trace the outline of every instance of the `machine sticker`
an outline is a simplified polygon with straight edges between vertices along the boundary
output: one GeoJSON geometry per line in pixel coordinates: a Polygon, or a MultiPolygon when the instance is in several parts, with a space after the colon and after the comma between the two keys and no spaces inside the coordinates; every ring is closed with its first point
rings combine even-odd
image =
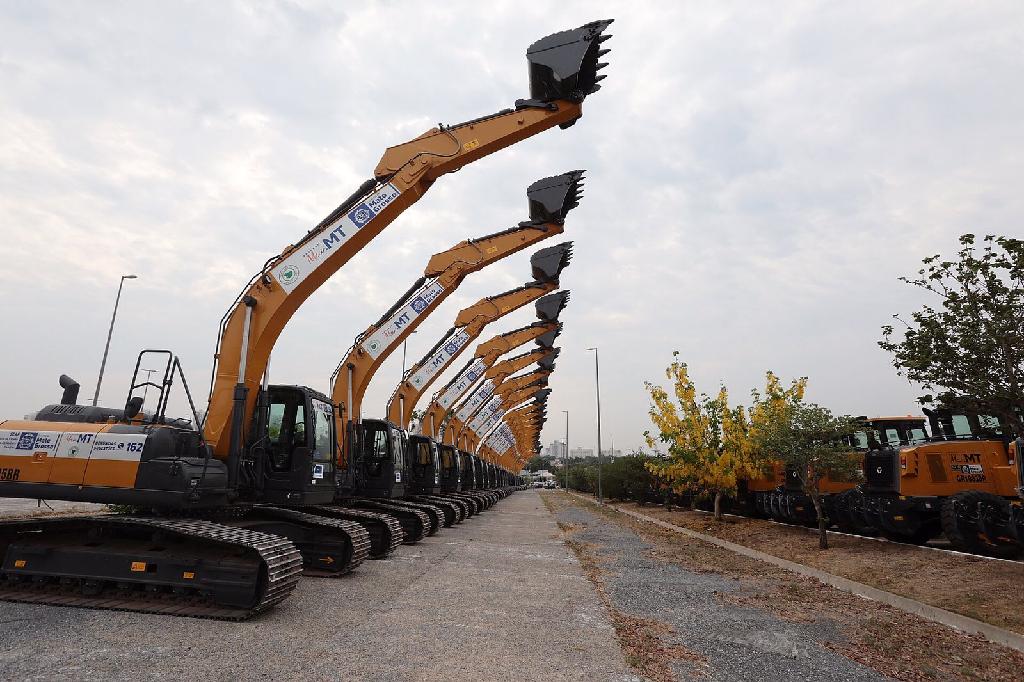
{"type": "Polygon", "coordinates": [[[120,434],[100,433],[95,435],[92,445],[91,459],[98,459],[128,461],[139,462],[148,436],[141,434],[120,434]]]}
{"type": "Polygon", "coordinates": [[[0,455],[30,457],[35,461],[44,461],[48,456],[81,459],[99,459],[129,461],[139,461],[144,448],[147,436],[143,434],[121,434],[82,432],[41,432],[0,431],[0,455]]]}
{"type": "Polygon", "coordinates": [[[369,222],[400,195],[399,189],[389,183],[372,193],[367,199],[333,222],[327,225],[298,249],[283,259],[270,272],[286,292],[290,294],[306,278],[357,231],[369,222]]]}
{"type": "Polygon", "coordinates": [[[373,333],[361,342],[362,347],[372,358],[377,359],[384,351],[400,334],[414,320],[426,310],[428,306],[444,292],[443,284],[435,280],[426,284],[402,307],[397,311],[373,333]]]}
{"type": "Polygon", "coordinates": [[[956,475],[956,481],[963,483],[980,483],[986,480],[982,463],[981,453],[953,453],[951,457],[951,463],[950,468],[956,475]]]}
{"type": "Polygon", "coordinates": [[[481,408],[479,412],[470,424],[471,428],[478,433],[481,431],[480,427],[501,408],[502,400],[500,396],[492,396],[490,400],[481,408]]]}
{"type": "Polygon", "coordinates": [[[457,355],[470,339],[468,332],[463,328],[456,333],[410,377],[410,383],[416,388],[422,390],[429,382],[435,376],[457,355]]]}
{"type": "Polygon", "coordinates": [[[323,464],[315,464],[313,468],[312,474],[314,479],[324,479],[324,470],[325,468],[323,464]]]}
{"type": "Polygon", "coordinates": [[[395,471],[395,482],[400,484],[401,480],[401,471],[395,471]]]}
{"type": "Polygon", "coordinates": [[[0,455],[9,456],[31,457],[37,461],[55,453],[62,434],[58,432],[45,432],[0,430],[0,455]],[[39,453],[43,453],[40,458],[39,453]]]}
{"type": "Polygon", "coordinates": [[[5,467],[0,469],[0,481],[17,481],[20,477],[20,468],[13,468],[5,467]]]}
{"type": "Polygon", "coordinates": [[[463,422],[482,404],[493,395],[495,388],[495,384],[493,380],[488,379],[482,383],[457,412],[457,417],[463,422]]]}
{"type": "Polygon", "coordinates": [[[437,401],[445,411],[450,408],[459,397],[482,375],[485,370],[484,361],[477,357],[449,386],[443,393],[437,401]]]}

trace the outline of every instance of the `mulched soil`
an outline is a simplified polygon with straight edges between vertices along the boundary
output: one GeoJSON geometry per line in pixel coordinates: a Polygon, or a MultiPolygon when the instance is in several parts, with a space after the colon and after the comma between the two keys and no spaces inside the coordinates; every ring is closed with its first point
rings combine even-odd
{"type": "MultiPolygon", "coordinates": [[[[838,623],[841,636],[823,646],[893,679],[915,681],[946,680],[1020,682],[1024,668],[1024,654],[892,608],[833,588],[819,582],[643,522],[605,508],[558,493],[544,493],[545,503],[555,512],[574,505],[631,530],[652,547],[648,553],[654,561],[676,564],[690,571],[726,576],[741,581],[742,589],[718,595],[723,605],[757,607],[793,623],[811,623],[824,616],[838,623]]],[[[967,606],[972,594],[985,586],[1005,586],[1005,595],[991,596],[972,607],[974,613],[990,613],[1012,603],[1016,613],[986,619],[1002,625],[1020,618],[1020,584],[1024,569],[1000,562],[988,562],[848,538],[832,537],[834,549],[823,552],[816,549],[816,537],[804,531],[746,519],[718,524],[704,515],[687,512],[669,512],[647,506],[636,508],[640,512],[847,577],[893,591],[893,586],[912,582],[900,579],[901,571],[914,571],[923,584],[948,585],[956,596],[930,602],[948,609],[951,602],[967,606]],[[772,537],[744,543],[743,538],[756,538],[758,528],[767,527],[772,537]],[[960,584],[977,578],[982,584],[967,590],[960,584]],[[889,576],[887,584],[872,583],[870,576],[889,576]],[[1010,573],[1017,574],[1010,590],[1010,573]]],[[[572,540],[573,527],[565,526],[566,540],[574,550],[611,611],[627,660],[642,675],[655,681],[674,680],[673,664],[680,660],[691,662],[694,676],[699,677],[706,662],[697,652],[673,650],[668,625],[618,614],[605,593],[600,562],[593,548],[572,540]]],[[[921,600],[924,586],[907,595],[921,600]]]]}

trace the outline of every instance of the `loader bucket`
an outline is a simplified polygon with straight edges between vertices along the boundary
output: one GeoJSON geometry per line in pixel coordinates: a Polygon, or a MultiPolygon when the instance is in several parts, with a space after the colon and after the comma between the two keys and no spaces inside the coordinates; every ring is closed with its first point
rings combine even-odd
{"type": "Polygon", "coordinates": [[[538,366],[542,369],[550,371],[553,371],[555,367],[554,361],[560,355],[560,348],[554,348],[551,352],[546,355],[537,362],[538,366]]]}
{"type": "Polygon", "coordinates": [[[550,223],[563,224],[567,213],[578,205],[582,195],[584,171],[578,170],[555,176],[544,178],[533,183],[527,188],[527,193],[531,220],[540,223],[550,223]]]}
{"type": "Polygon", "coordinates": [[[562,326],[560,323],[557,328],[543,334],[535,339],[535,343],[542,348],[549,348],[553,347],[554,342],[562,330],[562,326]]]}
{"type": "Polygon", "coordinates": [[[570,292],[566,290],[553,293],[539,298],[535,303],[537,317],[543,321],[557,321],[559,315],[568,302],[570,292]]]}
{"type": "Polygon", "coordinates": [[[531,263],[532,275],[535,281],[543,283],[553,282],[557,284],[560,273],[570,263],[572,252],[572,242],[565,242],[542,249],[534,253],[531,257],[531,263]]]}
{"type": "Polygon", "coordinates": [[[613,20],[599,20],[584,25],[578,28],[553,34],[539,40],[529,47],[526,54],[529,65],[531,99],[547,102],[558,99],[580,102],[601,87],[597,83],[604,78],[596,72],[608,65],[597,60],[609,51],[599,46],[611,36],[601,35],[613,20]]]}

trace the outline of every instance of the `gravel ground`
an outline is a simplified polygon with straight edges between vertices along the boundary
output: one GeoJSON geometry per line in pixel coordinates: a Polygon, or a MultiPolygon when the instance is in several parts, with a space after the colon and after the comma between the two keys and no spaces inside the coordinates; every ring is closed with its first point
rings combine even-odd
{"type": "Polygon", "coordinates": [[[728,604],[721,596],[735,596],[749,587],[739,581],[713,573],[690,571],[678,565],[652,560],[649,546],[632,531],[576,506],[567,506],[556,513],[559,523],[570,531],[570,540],[586,548],[594,557],[611,607],[634,619],[668,625],[660,639],[685,651],[670,666],[677,679],[746,680],[881,680],[888,679],[822,646],[826,642],[843,641],[835,623],[823,617],[807,624],[782,619],[764,610],[728,604]]]}
{"type": "Polygon", "coordinates": [[[0,602],[0,679],[35,680],[394,680],[637,680],[624,660],[605,607],[537,495],[531,491],[516,494],[486,512],[412,546],[401,546],[390,560],[365,562],[355,573],[340,579],[305,578],[291,598],[265,615],[239,624],[164,616],[7,603],[0,602]]]}

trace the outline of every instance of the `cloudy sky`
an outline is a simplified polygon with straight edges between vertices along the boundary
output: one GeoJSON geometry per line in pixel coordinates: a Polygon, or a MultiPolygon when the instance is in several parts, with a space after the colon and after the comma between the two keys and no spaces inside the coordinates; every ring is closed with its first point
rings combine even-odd
{"type": "MultiPolygon", "coordinates": [[[[598,18],[615,18],[607,78],[575,128],[549,131],[445,177],[306,302],[282,337],[272,359],[272,380],[327,389],[330,372],[357,335],[416,280],[431,253],[526,219],[525,187],[535,179],[573,168],[588,169],[587,196],[565,225],[576,254],[562,284],[572,291],[543,441],[564,437],[563,409],[570,411],[570,445],[594,446],[593,345],[600,346],[604,443],[625,450],[639,446],[649,425],[644,380],[658,380],[677,349],[701,388],[712,393],[722,381],[742,400],[770,368],[785,377],[810,376],[809,398],[850,414],[897,414],[915,411],[916,389],[897,376],[876,342],[893,312],[910,312],[924,299],[896,278],[913,272],[924,254],[953,252],[960,232],[1021,234],[1024,96],[1020,87],[1024,10],[1019,2],[709,2],[415,3],[411,2],[90,3],[0,1],[0,230],[4,255],[0,291],[7,329],[0,337],[0,416],[19,417],[59,397],[58,374],[79,378],[84,399],[93,391],[119,275],[138,274],[125,288],[100,403],[121,405],[139,348],[171,348],[180,355],[194,391],[205,395],[218,320],[242,284],[271,256],[306,232],[370,175],[385,147],[408,140],[440,122],[457,122],[505,108],[528,93],[524,50],[536,38],[598,18]]],[[[527,252],[471,276],[411,338],[410,361],[430,348],[463,306],[528,279],[527,252]]],[[[400,376],[401,353],[381,367],[363,408],[379,415],[400,376]]],[[[489,329],[485,337],[532,321],[525,309],[489,329]]]]}

